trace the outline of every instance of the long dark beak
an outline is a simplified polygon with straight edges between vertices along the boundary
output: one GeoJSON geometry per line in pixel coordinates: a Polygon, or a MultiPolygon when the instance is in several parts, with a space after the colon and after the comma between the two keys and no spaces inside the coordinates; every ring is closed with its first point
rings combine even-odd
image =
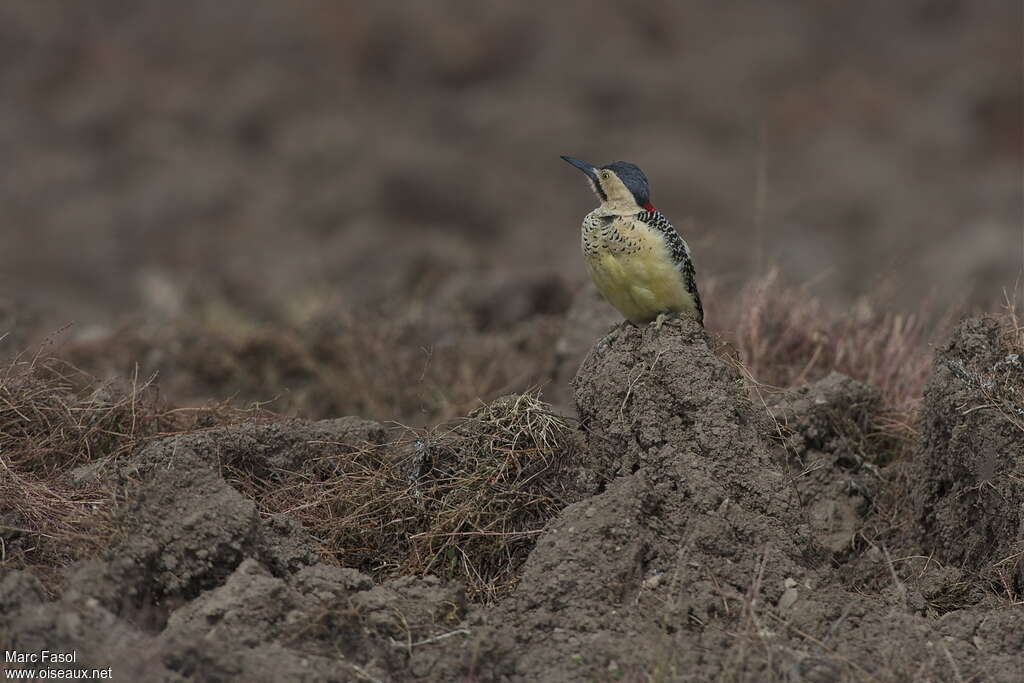
{"type": "Polygon", "coordinates": [[[595,168],[592,164],[564,155],[560,155],[562,159],[584,172],[595,184],[595,187],[599,187],[595,168]]]}

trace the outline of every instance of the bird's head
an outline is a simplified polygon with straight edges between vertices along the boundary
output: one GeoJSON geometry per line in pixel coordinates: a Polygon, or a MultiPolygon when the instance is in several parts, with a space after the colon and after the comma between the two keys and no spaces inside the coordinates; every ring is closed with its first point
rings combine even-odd
{"type": "Polygon", "coordinates": [[[629,162],[617,161],[601,167],[596,167],[588,163],[562,154],[561,158],[586,174],[595,193],[600,200],[602,206],[612,212],[625,214],[656,210],[650,200],[650,187],[646,176],[639,167],[629,162]]]}

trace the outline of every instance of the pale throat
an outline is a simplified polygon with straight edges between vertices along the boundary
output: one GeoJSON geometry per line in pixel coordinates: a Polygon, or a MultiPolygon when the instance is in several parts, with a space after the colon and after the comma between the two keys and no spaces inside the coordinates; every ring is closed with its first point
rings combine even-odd
{"type": "Polygon", "coordinates": [[[637,205],[634,199],[630,196],[629,200],[621,198],[614,198],[610,197],[606,200],[601,202],[600,206],[596,209],[597,215],[618,216],[636,215],[646,210],[642,207],[637,205]]]}
{"type": "Polygon", "coordinates": [[[617,177],[602,182],[602,188],[606,197],[602,198],[600,193],[596,193],[601,203],[599,209],[600,215],[634,215],[643,212],[644,208],[638,205],[632,193],[617,177]]]}

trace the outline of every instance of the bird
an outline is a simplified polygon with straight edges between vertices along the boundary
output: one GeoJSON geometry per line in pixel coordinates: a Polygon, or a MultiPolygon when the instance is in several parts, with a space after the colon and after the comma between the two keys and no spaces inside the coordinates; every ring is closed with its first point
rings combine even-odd
{"type": "Polygon", "coordinates": [[[603,297],[628,320],[637,326],[653,322],[659,331],[665,319],[679,315],[691,316],[703,327],[704,313],[696,282],[695,268],[688,245],[667,218],[651,203],[649,182],[643,171],[633,163],[616,161],[600,167],[562,154],[562,159],[583,172],[600,202],[599,206],[584,217],[581,232],[583,254],[589,274],[603,297]]]}

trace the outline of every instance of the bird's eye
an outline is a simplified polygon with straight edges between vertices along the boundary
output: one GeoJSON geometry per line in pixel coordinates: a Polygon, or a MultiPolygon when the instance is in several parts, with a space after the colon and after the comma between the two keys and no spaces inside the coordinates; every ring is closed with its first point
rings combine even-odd
{"type": "Polygon", "coordinates": [[[607,171],[601,171],[600,174],[601,179],[607,179],[610,177],[610,173],[607,171]]]}

